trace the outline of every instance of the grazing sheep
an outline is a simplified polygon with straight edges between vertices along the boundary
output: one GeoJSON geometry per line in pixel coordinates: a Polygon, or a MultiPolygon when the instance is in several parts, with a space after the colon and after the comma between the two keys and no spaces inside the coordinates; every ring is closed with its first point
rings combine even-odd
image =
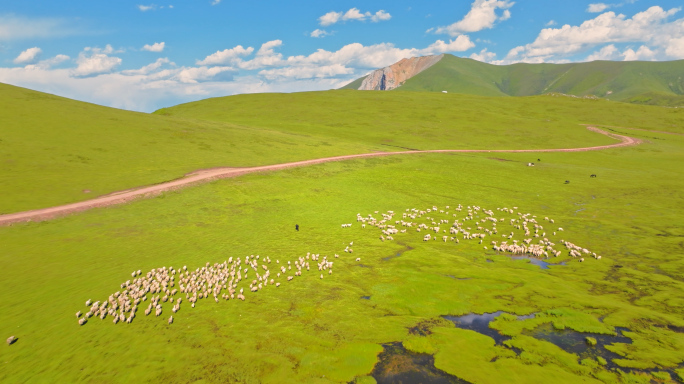
{"type": "Polygon", "coordinates": [[[169,325],[173,323],[173,316],[172,316],[168,319],[168,323],[169,325]]]}
{"type": "Polygon", "coordinates": [[[8,345],[11,345],[16,342],[17,338],[18,337],[12,336],[10,336],[6,341],[8,345]]]}

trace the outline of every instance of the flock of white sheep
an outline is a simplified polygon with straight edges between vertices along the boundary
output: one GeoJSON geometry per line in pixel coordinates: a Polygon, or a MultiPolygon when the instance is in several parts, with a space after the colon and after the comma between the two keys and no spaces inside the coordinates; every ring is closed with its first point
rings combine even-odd
{"type": "MultiPolygon", "coordinates": [[[[163,312],[162,304],[173,305],[171,310],[174,314],[181,310],[181,304],[194,308],[198,300],[212,299],[217,303],[234,299],[245,300],[245,287],[237,289],[240,282],[244,285],[249,281],[248,288],[250,292],[257,292],[270,286],[278,287],[282,284],[276,280],[285,279],[291,281],[304,272],[316,267],[321,273],[319,278],[323,279],[325,274],[332,275],[333,260],[319,254],[306,253],[306,256],[300,256],[294,262],[288,261],[282,263],[277,259],[273,264],[271,258],[251,255],[240,258],[230,258],[222,263],[207,264],[201,268],[190,270],[185,266],[178,269],[164,267],[153,269],[145,274],[138,270],[131,273],[132,278],[120,285],[121,290],[110,295],[106,300],[98,301],[87,300],[85,304],[87,308],[86,313],[76,312],[79,325],[84,325],[92,317],[98,317],[103,320],[110,316],[113,323],[131,323],[139,309],[148,304],[143,313],[147,316],[154,313],[158,318],[163,312]],[[275,266],[275,276],[272,275],[270,266],[275,266]],[[186,298],[180,297],[183,293],[186,298]]],[[[345,252],[354,252],[351,248],[352,242],[345,248],[345,252]]],[[[173,324],[173,315],[168,318],[168,324],[173,324]]]]}
{"type": "MultiPolygon", "coordinates": [[[[245,301],[245,284],[249,282],[247,290],[254,293],[269,287],[279,287],[281,278],[289,282],[313,268],[318,268],[322,280],[325,274],[332,275],[333,260],[319,254],[308,253],[290,262],[252,255],[241,258],[230,258],[222,263],[209,264],[191,271],[185,266],[178,269],[163,267],[154,269],[144,274],[139,270],[132,272],[130,279],[120,285],[121,289],[102,301],[86,301],[87,312],[76,312],[77,324],[84,325],[92,317],[98,317],[103,320],[110,316],[113,323],[132,323],[139,309],[146,305],[143,313],[147,316],[153,313],[158,317],[164,312],[163,303],[172,306],[171,310],[174,314],[188,305],[193,308],[199,300],[213,299],[215,303],[237,299],[245,301]],[[275,276],[270,272],[273,265],[275,276]],[[241,281],[243,286],[237,289],[241,281]]],[[[438,241],[458,243],[462,240],[478,241],[482,245],[486,237],[494,238],[501,237],[502,241],[492,240],[489,244],[494,251],[525,255],[540,258],[558,257],[562,253],[550,239],[535,215],[519,212],[517,207],[496,209],[497,213],[477,206],[459,206],[440,209],[435,206],[424,210],[406,209],[399,219],[394,211],[365,215],[357,214],[357,221],[364,229],[367,225],[379,228],[382,233],[378,238],[382,241],[390,241],[400,234],[407,235],[412,232],[429,232],[422,237],[424,241],[438,241]],[[524,239],[514,239],[516,229],[524,239]],[[505,226],[509,228],[500,234],[500,228],[505,226]]],[[[598,260],[602,257],[587,249],[566,241],[560,240],[571,256],[582,262],[585,256],[591,255],[598,260]]],[[[554,220],[544,216],[542,223],[553,228],[554,220]]],[[[353,241],[343,249],[345,253],[353,253],[353,241]]],[[[548,229],[555,235],[564,228],[548,229]]],[[[351,228],[353,224],[342,224],[342,228],[351,228]]],[[[170,316],[167,323],[172,324],[174,319],[170,316]]],[[[484,250],[488,250],[488,245],[483,245],[484,250]]],[[[362,261],[357,257],[356,262],[362,261]]]]}
{"type": "MultiPolygon", "coordinates": [[[[494,251],[541,258],[558,257],[563,253],[556,248],[556,244],[548,238],[564,231],[562,227],[554,227],[555,221],[546,216],[538,221],[536,215],[519,212],[518,207],[508,208],[496,208],[496,212],[476,206],[464,207],[460,204],[454,207],[446,206],[443,210],[435,206],[424,210],[406,209],[401,215],[401,219],[395,219],[395,212],[380,213],[375,210],[376,217],[371,214],[364,216],[357,214],[357,220],[363,229],[368,225],[380,228],[382,233],[379,238],[381,241],[394,240],[394,236],[407,233],[411,230],[430,232],[423,236],[423,241],[438,240],[459,243],[459,238],[466,240],[474,240],[482,244],[487,236],[493,239],[500,236],[504,241],[492,240],[489,244],[494,251]],[[505,226],[509,228],[499,236],[499,229],[505,226]],[[547,236],[543,224],[552,228],[547,236]],[[516,234],[516,229],[523,240],[513,239],[516,234]]],[[[600,261],[601,256],[582,247],[561,239],[559,243],[566,247],[568,254],[580,262],[584,262],[584,256],[591,256],[600,261]]],[[[484,250],[488,249],[488,245],[483,245],[484,250]]]]}

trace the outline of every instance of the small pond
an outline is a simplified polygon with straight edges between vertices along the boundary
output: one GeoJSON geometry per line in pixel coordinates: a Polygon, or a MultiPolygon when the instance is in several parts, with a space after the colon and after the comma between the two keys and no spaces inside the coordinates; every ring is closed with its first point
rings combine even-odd
{"type": "Polygon", "coordinates": [[[406,350],[400,342],[383,344],[384,351],[378,357],[379,361],[375,366],[371,374],[378,384],[407,384],[412,383],[435,384],[467,384],[468,382],[458,378],[438,369],[434,365],[434,356],[427,354],[414,353],[406,350]]]}
{"type": "Polygon", "coordinates": [[[506,340],[510,339],[510,337],[502,335],[496,330],[489,327],[489,323],[502,313],[502,311],[498,311],[493,313],[485,313],[481,315],[475,314],[471,314],[460,316],[443,316],[443,318],[452,322],[459,328],[464,329],[472,330],[490,337],[494,339],[496,343],[500,345],[506,340]]]}
{"type": "Polygon", "coordinates": [[[608,361],[607,368],[617,368],[618,366],[612,362],[612,359],[620,359],[624,357],[605,349],[605,346],[616,343],[632,344],[632,340],[621,333],[630,329],[617,327],[616,330],[617,335],[611,335],[583,332],[579,332],[569,329],[565,329],[561,330],[555,329],[551,323],[545,323],[530,331],[523,332],[523,334],[534,337],[538,339],[550,342],[554,344],[567,352],[576,354],[581,358],[595,358],[599,355],[608,361]],[[597,343],[595,346],[590,346],[586,341],[587,336],[596,339],[597,343]]]}
{"type": "Polygon", "coordinates": [[[523,260],[527,259],[530,263],[538,266],[542,269],[549,269],[549,265],[550,266],[566,265],[565,262],[555,263],[550,263],[540,259],[528,256],[508,256],[512,259],[517,260],[523,260]]]}

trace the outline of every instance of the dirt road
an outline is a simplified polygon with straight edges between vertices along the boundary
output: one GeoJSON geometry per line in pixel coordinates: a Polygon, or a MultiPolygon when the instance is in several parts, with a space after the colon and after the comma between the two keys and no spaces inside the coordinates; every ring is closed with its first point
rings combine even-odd
{"type": "Polygon", "coordinates": [[[228,178],[256,172],[273,171],[334,161],[338,161],[361,158],[422,153],[505,153],[528,152],[538,153],[545,152],[574,152],[598,150],[628,146],[639,144],[641,140],[621,135],[610,133],[595,127],[588,126],[587,129],[619,140],[621,142],[609,145],[579,148],[553,149],[503,150],[425,150],[369,153],[331,157],[279,164],[244,168],[218,168],[193,172],[182,178],[159,184],[122,191],[102,196],[86,201],[41,209],[0,215],[0,225],[8,225],[19,222],[36,221],[43,221],[66,215],[99,207],[125,203],[135,199],[153,196],[165,191],[173,190],[191,185],[224,178],[228,178]]]}

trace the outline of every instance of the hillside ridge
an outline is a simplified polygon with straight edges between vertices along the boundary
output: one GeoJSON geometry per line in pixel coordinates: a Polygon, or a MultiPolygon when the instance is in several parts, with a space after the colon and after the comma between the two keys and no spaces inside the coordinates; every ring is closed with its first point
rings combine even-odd
{"type": "Polygon", "coordinates": [[[684,106],[684,60],[660,62],[624,62],[602,61],[557,64],[543,63],[537,64],[519,63],[508,65],[495,65],[446,54],[436,56],[428,56],[402,60],[390,66],[375,71],[346,85],[343,89],[420,91],[439,92],[443,91],[484,96],[529,96],[556,93],[578,96],[594,96],[615,101],[667,106],[684,106]],[[411,73],[405,69],[418,69],[411,73]]]}

